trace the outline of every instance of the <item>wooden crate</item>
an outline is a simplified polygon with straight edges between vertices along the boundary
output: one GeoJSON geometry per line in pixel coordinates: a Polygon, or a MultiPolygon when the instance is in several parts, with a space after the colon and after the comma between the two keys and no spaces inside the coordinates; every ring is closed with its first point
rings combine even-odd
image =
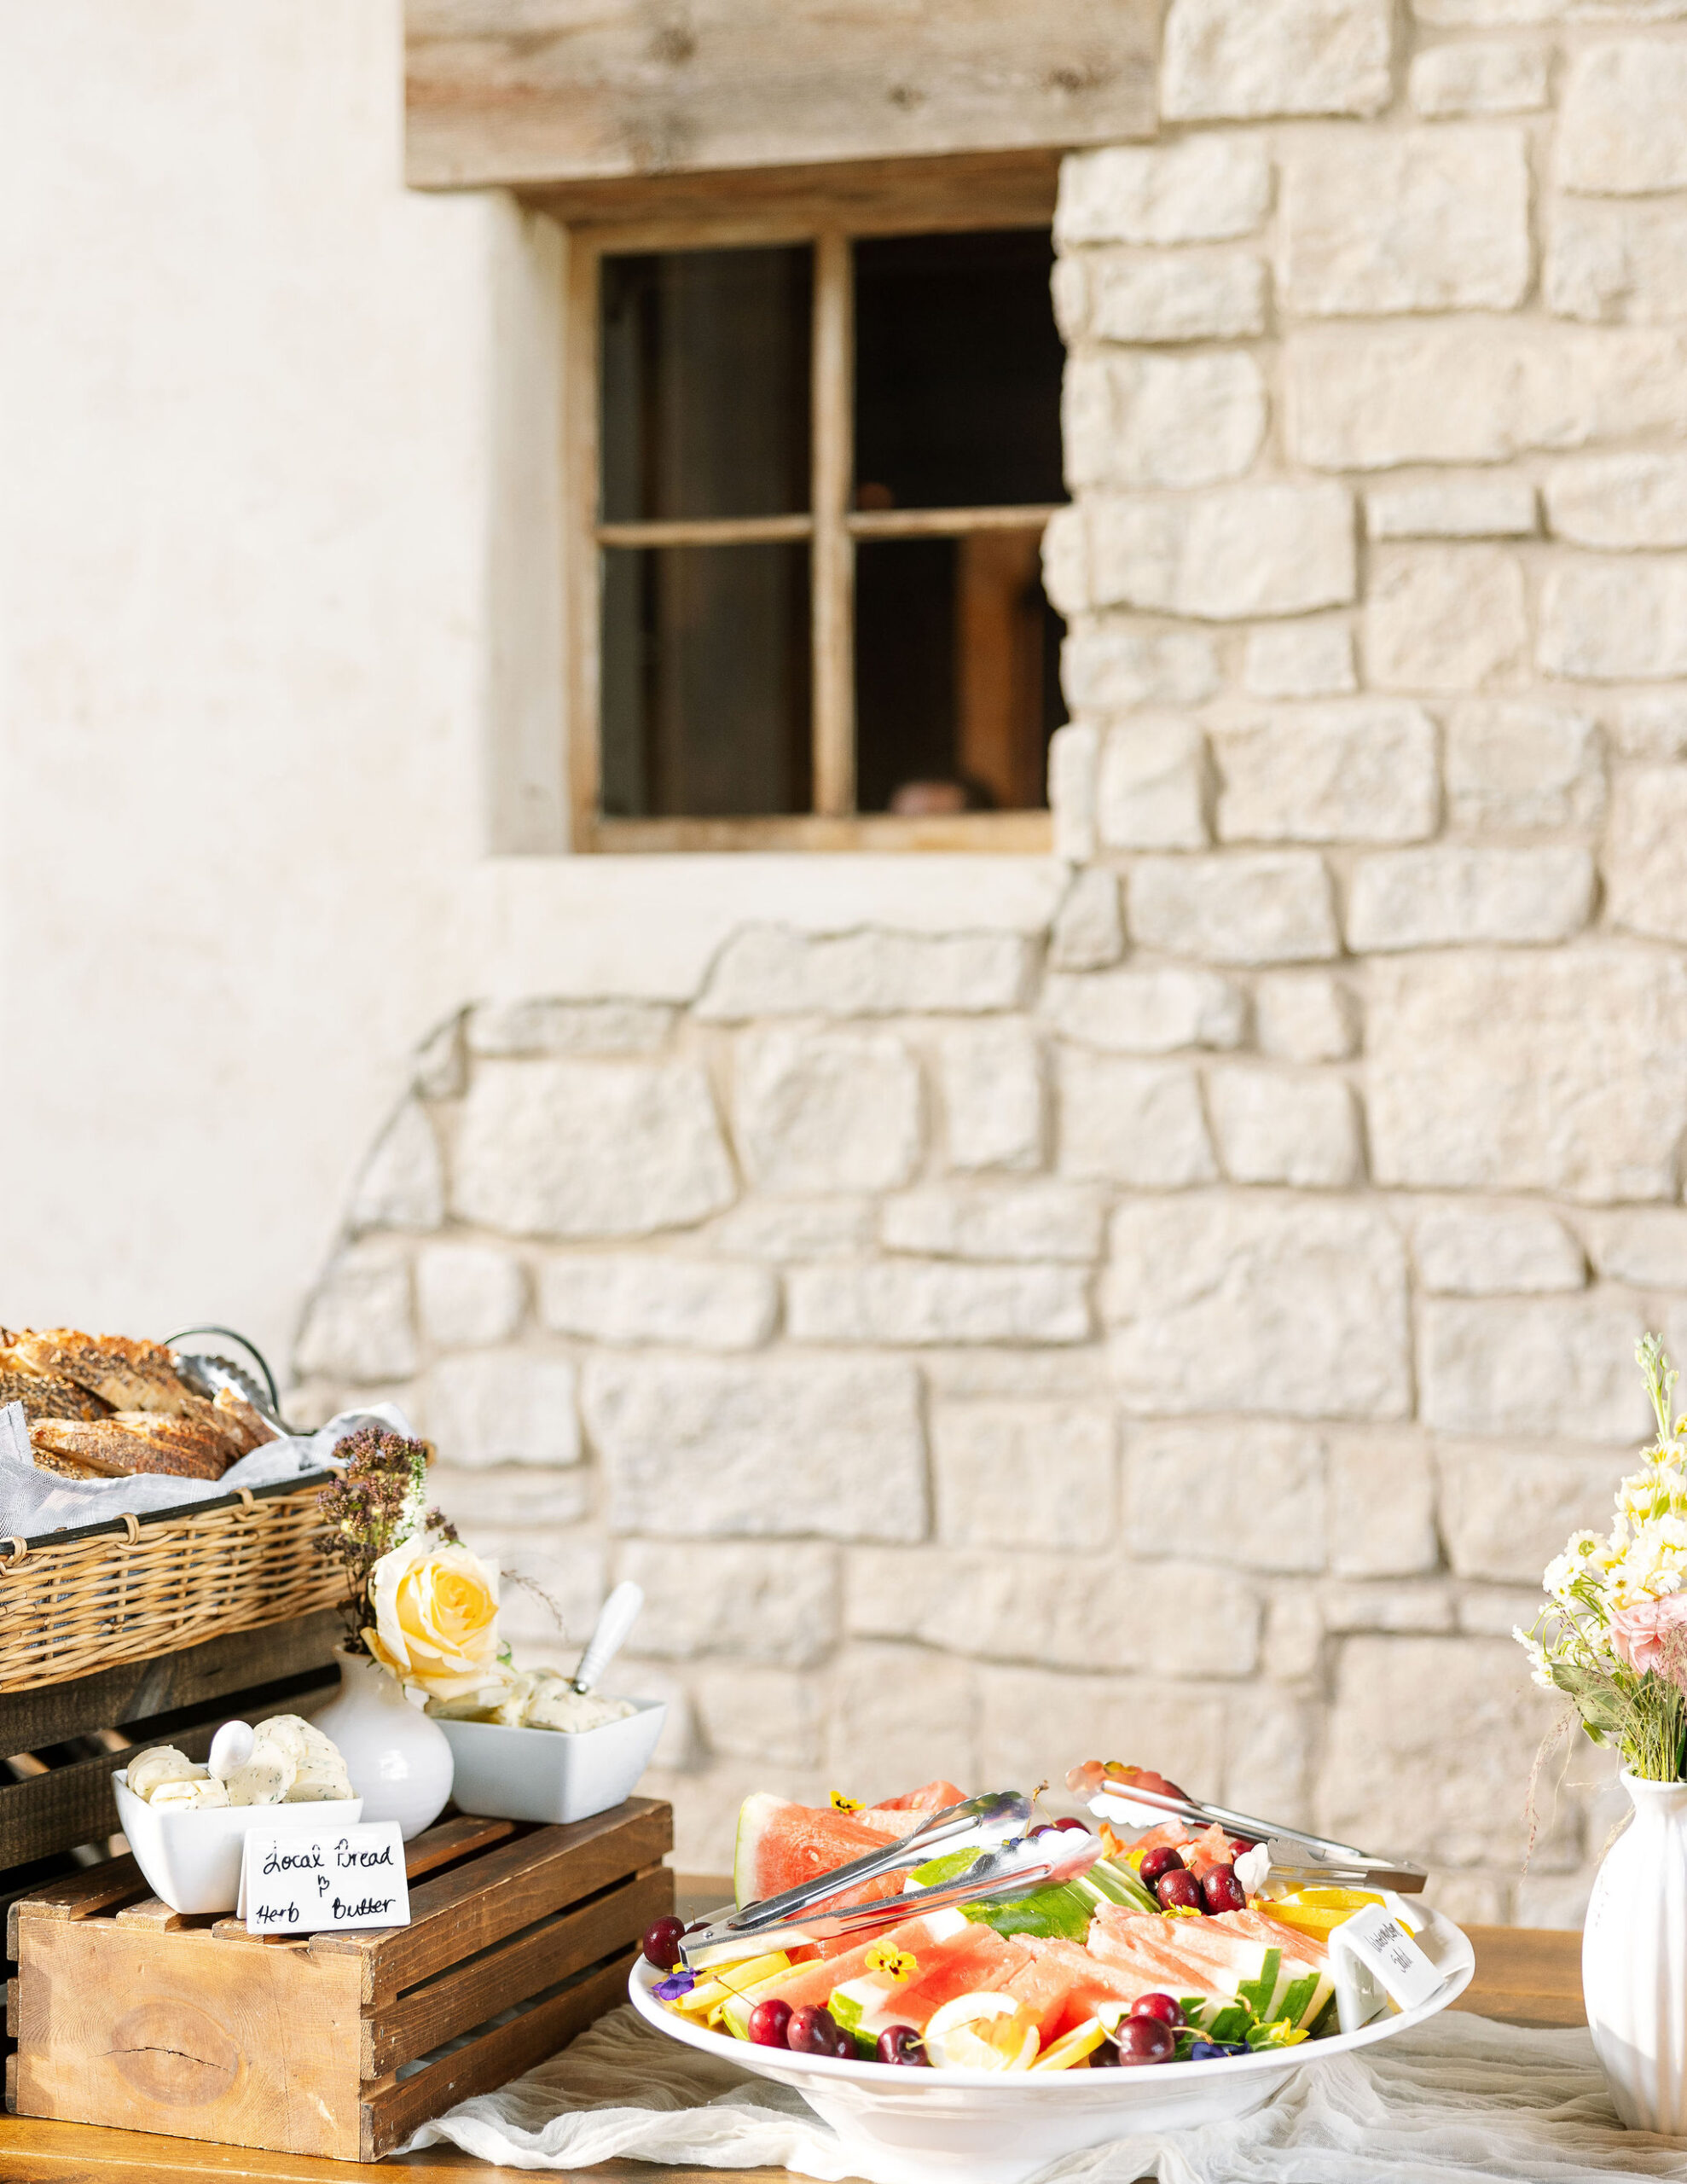
{"type": "Polygon", "coordinates": [[[18,1972],[7,1998],[18,2045],[9,2092],[17,2113],[290,2152],[374,2162],[430,2117],[533,2066],[622,2001],[641,1931],[673,1908],[673,1873],[659,1862],[673,1842],[669,1806],[635,1798],[604,1815],[563,1827],[453,1817],[407,1846],[413,1921],[409,1927],[299,1938],[252,1937],[235,1919],[183,1917],[148,1895],[132,1859],[118,1859],[19,1899],[11,1910],[18,1972]]]}
{"type": "Polygon", "coordinates": [[[323,1610],[256,1630],[234,1633],[151,1659],[124,1663],[75,1680],[0,1694],[0,1754],[44,1756],[20,1780],[0,1780],[0,1891],[11,1871],[97,1841],[118,1831],[112,1775],[134,1749],[168,1742],[203,1760],[217,1725],[235,1716],[252,1719],[320,1700],[339,1680],[332,1648],[344,1638],[344,1624],[336,1612],[323,1610]],[[77,1740],[92,1740],[95,1749],[78,1757],[77,1740]]]}
{"type": "Polygon", "coordinates": [[[254,1721],[275,1711],[312,1711],[339,1682],[331,1651],[344,1634],[339,1614],[322,1610],[257,1629],[229,1633],[148,1660],[125,1661],[68,1682],[0,1693],[0,1914],[17,1897],[107,1858],[107,1839],[119,1828],[111,1775],[136,1749],[166,1741],[203,1760],[216,1726],[233,1716],[254,1721]]]}

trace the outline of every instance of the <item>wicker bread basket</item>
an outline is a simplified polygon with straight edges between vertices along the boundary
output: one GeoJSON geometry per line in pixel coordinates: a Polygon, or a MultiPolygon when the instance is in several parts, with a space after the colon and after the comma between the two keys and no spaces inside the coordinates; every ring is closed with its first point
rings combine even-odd
{"type": "Polygon", "coordinates": [[[257,1628],[337,1605],[345,1596],[345,1574],[322,1554],[318,1543],[328,1530],[319,1513],[318,1495],[333,1474],[323,1472],[146,1516],[128,1516],[38,1539],[0,1541],[0,1693],[71,1681],[119,1664],[171,1653],[231,1632],[257,1628]]]}

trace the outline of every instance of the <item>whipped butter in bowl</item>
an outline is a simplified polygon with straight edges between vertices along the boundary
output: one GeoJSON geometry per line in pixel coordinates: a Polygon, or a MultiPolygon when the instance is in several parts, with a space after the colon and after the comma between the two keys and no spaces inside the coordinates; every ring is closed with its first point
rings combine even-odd
{"type": "Polygon", "coordinates": [[[503,1687],[461,1699],[433,1702],[428,1709],[451,1743],[455,1763],[453,1797],[461,1811],[478,1815],[547,1822],[575,1821],[608,1809],[629,1796],[650,1760],[665,1720],[665,1703],[576,1692],[569,1678],[551,1668],[513,1671],[503,1687]]]}
{"type": "Polygon", "coordinates": [[[324,1803],[336,1806],[334,1818],[351,1825],[361,1817],[362,1801],[353,1796],[343,1757],[329,1737],[300,1716],[281,1714],[254,1725],[226,1725],[213,1746],[212,1764],[198,1763],[174,1746],[154,1746],[136,1753],[113,1778],[120,1827],[146,1879],[159,1897],[179,1913],[191,1914],[233,1910],[236,1904],[243,1838],[247,1831],[321,1827],[324,1803]],[[238,1740],[225,1742],[230,1728],[240,1730],[238,1740]]]}

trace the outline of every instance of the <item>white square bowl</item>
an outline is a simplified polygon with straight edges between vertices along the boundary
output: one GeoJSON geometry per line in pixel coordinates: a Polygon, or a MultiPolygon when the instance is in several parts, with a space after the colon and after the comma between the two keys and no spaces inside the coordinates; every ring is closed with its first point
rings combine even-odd
{"type": "Polygon", "coordinates": [[[125,1770],[118,1770],[113,1777],[120,1827],[143,1874],[157,1896],[180,1914],[231,1913],[237,1906],[244,1836],[254,1828],[267,1832],[353,1824],[362,1817],[362,1798],[181,1810],[158,1809],[128,1790],[125,1770]]]}
{"type": "Polygon", "coordinates": [[[451,1745],[455,1763],[452,1798],[460,1810],[469,1815],[549,1823],[580,1821],[611,1809],[629,1797],[652,1757],[665,1720],[665,1702],[634,1700],[635,1714],[589,1730],[573,1732],[436,1717],[451,1745]]]}

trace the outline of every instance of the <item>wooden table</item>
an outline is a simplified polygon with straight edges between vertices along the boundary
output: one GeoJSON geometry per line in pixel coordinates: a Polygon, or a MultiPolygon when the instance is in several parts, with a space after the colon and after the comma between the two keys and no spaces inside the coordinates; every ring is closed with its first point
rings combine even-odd
{"type": "MultiPolygon", "coordinates": [[[[7,2184],[162,2184],[165,2179],[217,2180],[227,2184],[368,2184],[376,2171],[368,2166],[14,2117],[0,2117],[0,2175],[7,2184]]],[[[1573,1932],[1493,1927],[1469,1928],[1476,1954],[1476,1977],[1455,2007],[1519,2024],[1560,2026],[1585,2024],[1580,1977],[1580,1934],[1573,1932]]],[[[681,2168],[616,2159],[573,2174],[581,2184],[765,2184],[783,2172],[681,2168]]],[[[377,2165],[426,2171],[425,2184],[529,2184],[540,2172],[495,2166],[448,2147],[435,2147],[377,2165]]],[[[730,1894],[729,1884],[681,1879],[681,1900],[699,1906],[716,1904],[730,1894]]]]}

